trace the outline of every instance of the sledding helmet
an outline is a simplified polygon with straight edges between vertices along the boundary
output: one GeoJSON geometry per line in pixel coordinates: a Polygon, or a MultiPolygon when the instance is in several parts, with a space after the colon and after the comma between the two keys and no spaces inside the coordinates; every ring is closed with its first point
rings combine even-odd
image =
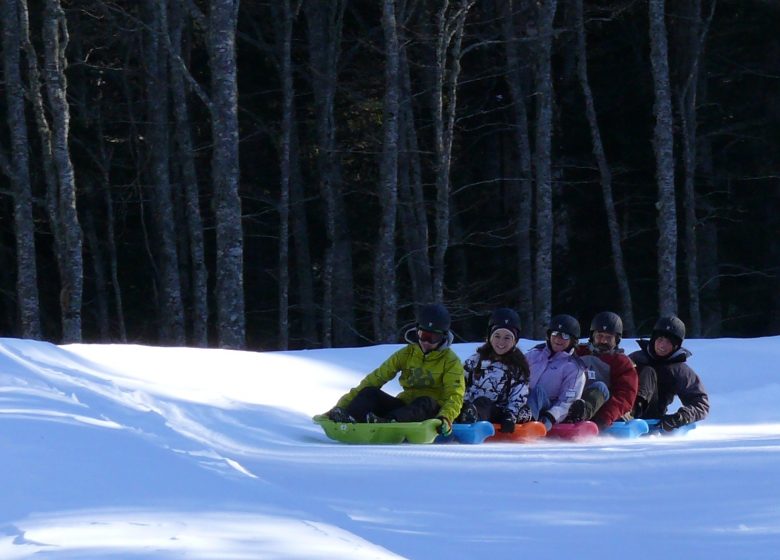
{"type": "Polygon", "coordinates": [[[549,338],[552,332],[561,332],[569,335],[576,343],[580,337],[581,331],[580,324],[576,318],[567,314],[560,314],[551,318],[547,331],[547,337],[549,338]]]}
{"type": "Polygon", "coordinates": [[[503,328],[512,332],[516,341],[518,340],[520,332],[521,324],[519,316],[512,308],[500,308],[493,311],[489,320],[487,338],[488,340],[496,330],[503,328]]]}
{"type": "Polygon", "coordinates": [[[659,336],[663,336],[669,338],[676,346],[680,346],[685,338],[686,332],[686,328],[684,322],[675,315],[668,315],[658,319],[653,328],[652,335],[653,339],[659,336]]]}
{"type": "Polygon", "coordinates": [[[622,319],[616,313],[609,311],[604,311],[596,314],[593,318],[590,327],[591,338],[593,337],[593,333],[597,331],[610,333],[616,336],[616,345],[619,345],[622,337],[623,329],[622,319]]]}
{"type": "Polygon", "coordinates": [[[440,304],[426,304],[420,308],[417,318],[417,328],[421,330],[445,334],[449,332],[451,321],[450,314],[446,308],[440,304]]]}

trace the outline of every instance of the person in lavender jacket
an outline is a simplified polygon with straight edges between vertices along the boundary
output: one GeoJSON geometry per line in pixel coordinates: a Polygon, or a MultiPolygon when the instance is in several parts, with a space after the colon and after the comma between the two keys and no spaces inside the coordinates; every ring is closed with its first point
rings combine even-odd
{"type": "Polygon", "coordinates": [[[567,415],[572,402],[581,397],[585,383],[585,375],[583,365],[574,354],[573,350],[578,341],[580,326],[576,318],[561,313],[551,319],[546,335],[546,342],[534,347],[525,354],[531,371],[530,384],[531,389],[528,403],[536,419],[544,423],[549,432],[553,424],[563,421],[567,415]]]}

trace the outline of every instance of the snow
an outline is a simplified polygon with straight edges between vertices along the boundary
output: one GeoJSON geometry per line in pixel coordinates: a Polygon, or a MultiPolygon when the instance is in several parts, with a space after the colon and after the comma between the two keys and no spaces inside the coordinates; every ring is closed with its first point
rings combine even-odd
{"type": "MultiPolygon", "coordinates": [[[[58,345],[18,339],[0,339],[0,481],[0,558],[256,559],[261,558],[607,558],[776,558],[780,537],[780,336],[757,339],[689,340],[685,345],[695,354],[689,363],[700,373],[711,396],[712,415],[686,436],[623,440],[600,438],[578,444],[542,440],[532,444],[352,446],[329,441],[310,417],[323,411],[400,346],[286,352],[249,352],[126,345],[58,345]]],[[[464,360],[478,344],[454,345],[464,360]]],[[[636,348],[634,341],[623,342],[628,351],[636,348]]],[[[385,387],[398,392],[395,381],[385,387]]]]}

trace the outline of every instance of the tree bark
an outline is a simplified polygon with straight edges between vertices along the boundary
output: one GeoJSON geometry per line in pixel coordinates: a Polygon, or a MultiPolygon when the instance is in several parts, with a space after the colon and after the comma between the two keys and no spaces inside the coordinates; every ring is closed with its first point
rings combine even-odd
{"type": "Polygon", "coordinates": [[[241,202],[239,195],[239,145],[236,56],[235,50],[238,4],[238,0],[211,0],[208,27],[208,46],[211,77],[211,118],[213,142],[212,166],[213,198],[216,226],[216,286],[218,343],[221,348],[244,349],[246,342],[245,307],[243,280],[243,240],[241,202]]]}
{"type": "Polygon", "coordinates": [[[397,29],[395,0],[383,0],[382,24],[385,48],[385,87],[383,117],[383,143],[379,179],[380,187],[379,191],[381,214],[377,247],[375,254],[374,277],[374,307],[375,339],[381,342],[395,342],[396,333],[397,295],[395,257],[395,240],[398,197],[399,126],[400,70],[399,41],[397,29]]]}
{"type": "Polygon", "coordinates": [[[335,100],[344,9],[346,5],[344,1],[324,2],[307,0],[305,10],[309,33],[309,51],[312,68],[311,76],[314,95],[319,149],[318,164],[320,186],[325,207],[326,234],[328,239],[323,268],[323,329],[322,342],[325,347],[352,345],[355,340],[353,281],[351,242],[343,200],[341,170],[336,133],[335,100]]]}
{"type": "Polygon", "coordinates": [[[433,258],[433,297],[435,301],[443,302],[446,271],[445,258],[449,244],[450,210],[450,173],[457,101],[458,82],[461,68],[460,61],[464,27],[466,17],[475,0],[460,0],[457,7],[449,14],[449,1],[444,1],[437,15],[436,28],[436,47],[434,67],[433,105],[434,129],[434,146],[436,161],[436,242],[433,258]],[[447,63],[449,58],[452,65],[448,68],[447,63]]]}
{"type": "Polygon", "coordinates": [[[65,53],[68,40],[67,23],[59,0],[46,0],[43,17],[44,69],[42,73],[51,124],[49,137],[44,139],[49,143],[44,148],[51,158],[53,174],[53,180],[47,191],[47,207],[54,234],[60,281],[60,305],[62,329],[61,338],[63,343],[76,343],[81,341],[81,310],[83,294],[83,275],[82,234],[76,207],[76,188],[73,168],[70,157],[69,140],[69,109],[67,101],[67,81],[65,75],[67,64],[65,53]]]}
{"type": "Polygon", "coordinates": [[[182,57],[182,47],[184,23],[179,2],[175,1],[170,3],[170,15],[169,22],[171,50],[169,64],[174,121],[174,136],[177,153],[175,160],[179,165],[184,197],[184,210],[187,226],[187,245],[189,249],[191,293],[191,343],[197,347],[208,347],[208,317],[209,313],[208,294],[208,272],[206,263],[202,213],[200,208],[198,178],[195,166],[192,131],[182,57]]]}
{"type": "Polygon", "coordinates": [[[573,4],[577,39],[577,74],[583,93],[585,104],[585,111],[591,135],[594,156],[596,160],[601,179],[602,195],[607,218],[607,223],[613,259],[613,267],[615,272],[621,304],[621,316],[624,326],[624,335],[633,336],[636,332],[634,319],[632,298],[624,261],[624,257],[621,242],[621,233],[614,202],[612,186],[612,173],[608,162],[603,144],[594,100],[588,76],[587,51],[583,9],[583,0],[574,0],[573,4]]]}
{"type": "Polygon", "coordinates": [[[697,166],[697,101],[698,93],[697,88],[700,78],[700,60],[711,20],[714,14],[715,2],[711,3],[711,9],[708,19],[703,21],[701,0],[691,0],[684,5],[687,9],[683,21],[683,50],[686,62],[683,73],[684,83],[677,96],[680,119],[683,150],[684,190],[683,201],[685,224],[684,240],[688,295],[688,335],[694,337],[701,337],[702,329],[697,234],[699,223],[696,212],[698,203],[695,186],[697,166]]]}
{"type": "Polygon", "coordinates": [[[664,0],[649,0],[649,10],[651,58],[655,99],[654,104],[655,126],[653,143],[656,163],[656,177],[658,189],[657,220],[659,230],[658,249],[658,310],[660,315],[677,314],[677,269],[676,265],[677,249],[677,219],[675,198],[673,131],[673,123],[667,37],[665,18],[664,0]]]}
{"type": "Polygon", "coordinates": [[[557,0],[545,0],[540,3],[538,18],[539,39],[537,58],[536,86],[537,90],[537,109],[534,165],[536,180],[536,248],[534,294],[534,310],[535,326],[534,333],[536,337],[543,338],[551,317],[552,295],[552,244],[553,240],[551,154],[552,134],[553,95],[551,57],[553,37],[553,23],[557,6],[557,0]]]}
{"type": "Polygon", "coordinates": [[[0,16],[3,32],[2,41],[5,97],[7,119],[10,139],[11,157],[9,167],[13,196],[16,257],[16,295],[21,337],[31,339],[42,339],[38,288],[38,275],[36,261],[36,250],[31,183],[30,179],[29,142],[25,113],[24,87],[21,74],[21,59],[20,14],[17,0],[6,0],[0,4],[0,16]]]}
{"type": "MultiPolygon", "coordinates": [[[[429,255],[428,224],[422,181],[422,175],[419,144],[415,124],[412,83],[409,63],[403,41],[399,37],[401,75],[399,137],[401,145],[399,149],[399,211],[401,222],[402,235],[406,252],[402,259],[407,261],[410,278],[413,306],[420,306],[433,301],[431,266],[429,255]]],[[[399,28],[399,34],[404,31],[399,28]]]]}
{"type": "Polygon", "coordinates": [[[518,267],[518,282],[519,294],[518,309],[521,320],[521,332],[523,337],[530,338],[534,335],[534,316],[533,265],[531,243],[531,235],[533,204],[533,175],[529,128],[526,104],[526,97],[520,73],[521,59],[518,48],[513,15],[513,1],[499,2],[505,9],[502,19],[502,26],[505,44],[506,74],[512,105],[513,124],[515,141],[515,149],[519,170],[519,180],[513,183],[517,186],[517,219],[516,236],[518,267]]]}
{"type": "Polygon", "coordinates": [[[176,237],[176,221],[174,217],[173,201],[169,168],[170,154],[170,144],[168,122],[169,107],[168,98],[169,92],[167,52],[164,37],[168,34],[167,15],[167,3],[154,0],[146,0],[145,5],[147,20],[145,59],[146,63],[146,97],[149,170],[149,197],[157,233],[155,247],[158,265],[157,279],[159,296],[158,325],[160,342],[180,346],[185,344],[184,314],[176,237]]]}

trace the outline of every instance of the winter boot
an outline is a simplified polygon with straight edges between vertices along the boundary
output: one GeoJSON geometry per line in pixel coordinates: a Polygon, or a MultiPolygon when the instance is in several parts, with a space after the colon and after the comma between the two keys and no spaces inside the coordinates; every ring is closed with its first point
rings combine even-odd
{"type": "Polygon", "coordinates": [[[573,401],[569,409],[568,414],[564,421],[566,423],[575,423],[580,422],[586,419],[586,403],[583,399],[578,399],[573,401]]]}
{"type": "Polygon", "coordinates": [[[366,423],[388,423],[395,422],[395,420],[378,416],[373,412],[368,412],[365,419],[366,423]]]}
{"type": "Polygon", "coordinates": [[[478,413],[476,408],[473,404],[469,403],[465,403],[461,412],[461,413],[456,420],[457,423],[472,424],[478,421],[478,413]]]}

